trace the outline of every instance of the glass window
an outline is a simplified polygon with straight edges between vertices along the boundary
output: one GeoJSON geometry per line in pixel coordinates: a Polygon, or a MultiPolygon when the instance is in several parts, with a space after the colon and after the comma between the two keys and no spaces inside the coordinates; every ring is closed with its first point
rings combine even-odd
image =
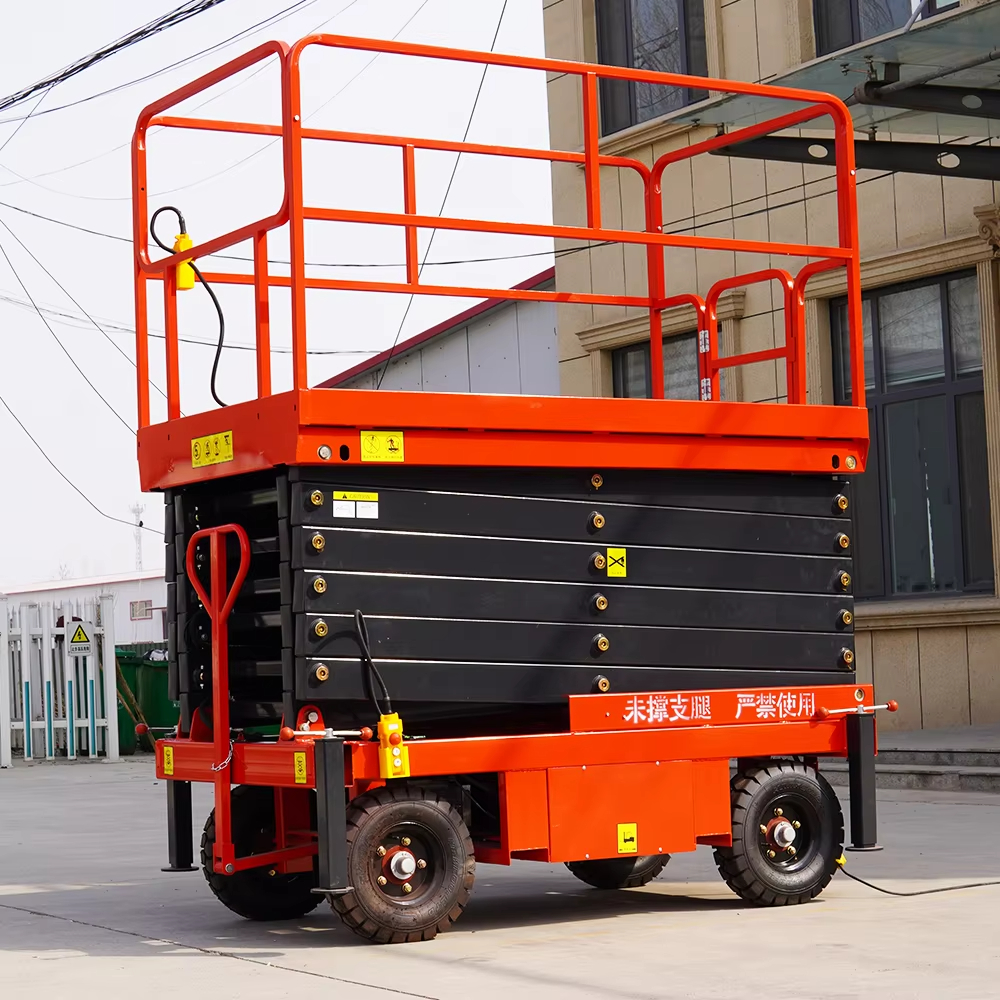
{"type": "MultiPolygon", "coordinates": [[[[666,399],[700,399],[699,387],[697,341],[695,333],[665,337],[663,341],[664,395],[666,399]]],[[[651,396],[650,366],[650,354],[648,341],[612,351],[614,393],[616,397],[633,398],[647,398],[651,396]]]]}
{"type": "MultiPolygon", "coordinates": [[[[859,598],[993,590],[993,562],[982,379],[982,352],[977,282],[973,271],[865,292],[863,298],[866,380],[871,442],[866,471],[855,481],[855,592],[859,598]]],[[[831,302],[837,401],[850,401],[846,301],[831,302]]]]}
{"type": "MultiPolygon", "coordinates": [[[[598,55],[601,62],[611,65],[628,66],[649,71],[707,75],[707,63],[703,0],[596,0],[598,55]]],[[[666,87],[639,82],[601,80],[601,128],[603,134],[609,134],[668,113],[707,96],[706,91],[684,88],[666,87]]]]}
{"type": "Polygon", "coordinates": [[[885,388],[889,389],[913,382],[939,380],[944,377],[943,329],[941,311],[941,295],[939,286],[933,285],[892,294],[883,294],[878,299],[878,315],[885,388]]]}
{"type": "MultiPolygon", "coordinates": [[[[919,6],[921,0],[814,0],[814,21],[816,37],[817,56],[833,52],[870,38],[882,35],[905,26],[912,14],[919,6]]],[[[919,16],[925,18],[958,7],[958,0],[931,0],[919,16]]]]}

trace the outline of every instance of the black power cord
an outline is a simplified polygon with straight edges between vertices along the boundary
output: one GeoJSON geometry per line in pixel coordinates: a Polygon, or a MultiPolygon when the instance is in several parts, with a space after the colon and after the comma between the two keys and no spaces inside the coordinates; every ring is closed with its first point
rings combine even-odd
{"type": "Polygon", "coordinates": [[[362,655],[362,659],[367,669],[367,685],[370,697],[380,715],[392,715],[391,699],[384,681],[373,661],[370,650],[367,626],[362,611],[359,609],[354,612],[355,634],[362,655]],[[372,682],[373,678],[377,683],[384,698],[384,708],[380,704],[372,682]]]}
{"type": "MultiPolygon", "coordinates": [[[[189,265],[197,278],[208,293],[215,307],[219,322],[219,336],[211,373],[210,384],[210,392],[217,405],[224,408],[226,404],[219,397],[216,390],[217,373],[224,345],[225,333],[225,319],[220,303],[212,287],[206,280],[200,270],[192,260],[189,265]]],[[[155,230],[155,224],[158,217],[164,212],[172,212],[176,215],[181,233],[186,235],[187,231],[184,215],[177,207],[170,205],[160,206],[153,214],[149,224],[150,234],[157,245],[168,254],[172,254],[176,251],[160,240],[155,230]]]]}
{"type": "Polygon", "coordinates": [[[895,897],[911,897],[990,886],[1000,886],[1000,880],[987,881],[906,892],[890,890],[871,883],[847,871],[845,865],[845,859],[842,857],[836,860],[840,870],[845,876],[878,892],[895,897]]]}

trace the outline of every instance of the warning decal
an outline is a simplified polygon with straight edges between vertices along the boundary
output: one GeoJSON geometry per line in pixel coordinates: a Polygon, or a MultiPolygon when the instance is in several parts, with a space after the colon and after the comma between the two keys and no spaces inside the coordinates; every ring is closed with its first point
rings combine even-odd
{"type": "Polygon", "coordinates": [[[208,435],[191,440],[191,459],[193,468],[198,468],[233,461],[234,457],[232,430],[208,435]]]}
{"type": "Polygon", "coordinates": [[[172,776],[174,773],[174,749],[168,746],[163,748],[163,771],[164,775],[172,776]]]}
{"type": "Polygon", "coordinates": [[[78,625],[71,640],[72,644],[81,643],[89,643],[90,639],[84,630],[83,625],[78,625]]]}
{"type": "Polygon", "coordinates": [[[362,462],[404,462],[404,435],[402,431],[362,431],[360,435],[361,447],[360,456],[362,462]]]}
{"type": "Polygon", "coordinates": [[[633,823],[617,824],[618,854],[629,853],[637,853],[637,824],[633,823]]]}
{"type": "Polygon", "coordinates": [[[67,651],[70,656],[92,656],[94,652],[94,647],[92,639],[94,633],[92,624],[77,622],[72,623],[75,627],[68,641],[67,651]]]}
{"type": "Polygon", "coordinates": [[[375,492],[351,491],[336,489],[333,492],[333,517],[338,518],[378,519],[378,502],[379,494],[375,492]]]}
{"type": "Polygon", "coordinates": [[[307,784],[307,760],[305,752],[294,752],[294,780],[296,784],[307,784]]]}
{"type": "Polygon", "coordinates": [[[626,558],[626,548],[607,548],[607,577],[627,577],[626,558]]]}

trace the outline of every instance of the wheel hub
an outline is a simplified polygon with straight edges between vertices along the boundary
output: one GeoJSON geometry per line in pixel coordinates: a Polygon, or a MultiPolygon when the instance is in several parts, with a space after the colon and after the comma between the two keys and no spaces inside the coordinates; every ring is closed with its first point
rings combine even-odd
{"type": "Polygon", "coordinates": [[[417,870],[417,859],[410,851],[403,849],[393,853],[389,861],[389,869],[393,877],[399,880],[404,881],[410,878],[417,870]]]}
{"type": "Polygon", "coordinates": [[[780,819],[773,823],[770,833],[770,838],[777,847],[785,851],[795,842],[796,832],[790,821],[784,819],[780,819]]]}

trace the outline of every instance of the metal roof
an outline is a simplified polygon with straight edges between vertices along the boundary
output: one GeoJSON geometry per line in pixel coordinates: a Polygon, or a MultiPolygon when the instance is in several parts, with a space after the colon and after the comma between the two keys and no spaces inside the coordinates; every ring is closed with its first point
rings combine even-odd
{"type": "MultiPolygon", "coordinates": [[[[850,103],[857,131],[865,131],[874,126],[880,131],[928,136],[1000,136],[1000,121],[995,119],[853,103],[854,89],[868,80],[890,80],[897,65],[900,82],[930,82],[959,90],[964,87],[1000,91],[1000,48],[991,47],[1000,40],[1000,3],[989,3],[983,6],[961,9],[916,22],[910,30],[901,29],[804,63],[790,72],[767,81],[773,85],[808,89],[833,94],[850,103]]],[[[767,120],[799,108],[802,104],[751,96],[731,95],[704,101],[667,116],[666,120],[682,124],[723,125],[736,128],[767,120]]],[[[967,102],[966,107],[977,109],[982,105],[967,102]]]]}

